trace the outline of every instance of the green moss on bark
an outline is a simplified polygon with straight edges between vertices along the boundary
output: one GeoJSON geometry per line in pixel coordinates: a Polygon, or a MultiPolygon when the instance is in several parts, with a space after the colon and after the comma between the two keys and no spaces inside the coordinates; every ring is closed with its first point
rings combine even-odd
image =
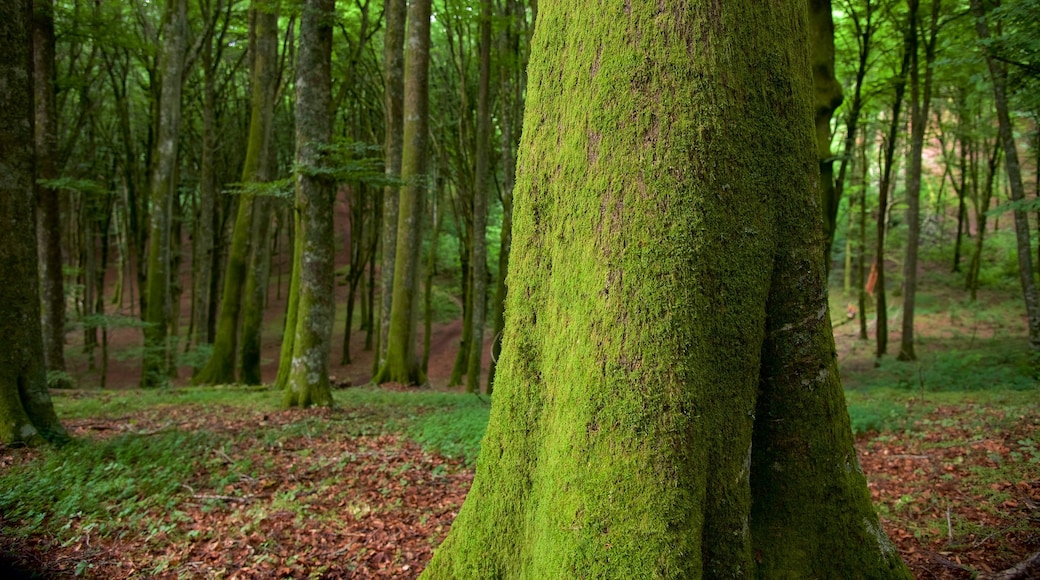
{"type": "Polygon", "coordinates": [[[592,8],[576,0],[540,3],[529,71],[528,98],[518,169],[505,331],[490,422],[481,450],[475,481],[450,533],[424,574],[428,578],[830,577],[845,562],[865,578],[909,577],[899,560],[865,537],[882,537],[861,477],[844,471],[853,448],[840,388],[828,345],[826,303],[797,293],[797,284],[822,283],[821,241],[804,2],[608,2],[592,8]],[[767,487],[773,457],[790,479],[784,492],[767,487]],[[790,509],[800,528],[762,511],[772,504],[790,509]],[[788,398],[803,412],[818,415],[796,422],[784,405],[788,398]],[[760,436],[769,414],[779,414],[787,423],[760,436]],[[852,521],[852,533],[834,533],[852,521]]]}
{"type": "Polygon", "coordinates": [[[297,176],[296,199],[300,214],[298,235],[301,247],[296,255],[299,261],[299,295],[296,315],[292,362],[283,398],[285,406],[307,407],[313,405],[331,406],[333,402],[328,375],[332,328],[335,311],[333,262],[334,254],[333,223],[334,182],[319,171],[326,164],[325,151],[331,141],[331,61],[334,0],[306,0],[301,21],[301,39],[296,81],[297,94],[296,111],[296,162],[301,169],[297,176]]]}

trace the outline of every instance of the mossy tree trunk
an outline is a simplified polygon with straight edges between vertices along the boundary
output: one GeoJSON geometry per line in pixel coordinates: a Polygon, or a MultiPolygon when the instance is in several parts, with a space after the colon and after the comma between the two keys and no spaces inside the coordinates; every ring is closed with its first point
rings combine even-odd
{"type": "Polygon", "coordinates": [[[419,270],[424,199],[427,189],[426,176],[428,128],[428,71],[430,52],[430,26],[431,0],[412,0],[408,9],[408,29],[406,45],[403,117],[403,144],[401,178],[404,183],[400,190],[396,249],[389,333],[387,339],[386,362],[374,378],[374,383],[395,382],[406,384],[418,384],[424,382],[416,346],[418,307],[419,270]]]}
{"type": "Polygon", "coordinates": [[[153,387],[165,384],[169,373],[170,355],[167,337],[170,320],[171,298],[171,226],[174,198],[177,194],[178,145],[181,117],[181,101],[187,38],[187,0],[168,0],[163,19],[163,41],[159,63],[160,91],[157,109],[157,134],[154,145],[150,183],[150,215],[144,339],[144,352],[140,383],[142,387],[153,387]]]}
{"type": "Polygon", "coordinates": [[[862,578],[910,578],[879,524],[856,455],[838,372],[827,307],[805,1],[671,2],[620,0],[589,8],[585,1],[541,1],[529,70],[529,91],[519,162],[505,335],[488,430],[481,446],[476,478],[449,535],[425,572],[425,578],[699,578],[704,577],[839,578],[854,570],[862,578]]]}
{"type": "Polygon", "coordinates": [[[296,71],[296,163],[299,169],[296,178],[296,204],[300,219],[300,230],[297,234],[301,240],[299,279],[299,293],[291,368],[283,399],[285,406],[307,407],[313,405],[331,406],[333,402],[328,374],[332,332],[335,312],[333,261],[334,257],[333,212],[336,185],[326,171],[328,151],[332,139],[331,80],[332,35],[335,11],[335,0],[305,0],[302,8],[299,50],[296,71]]]}
{"type": "Polygon", "coordinates": [[[32,2],[28,0],[13,0],[0,3],[0,37],[5,40],[5,56],[0,62],[0,117],[0,211],[0,305],[0,336],[4,337],[4,348],[0,349],[0,444],[34,443],[42,438],[54,442],[64,442],[68,437],[54,411],[47,387],[38,275],[34,151],[32,40],[32,2]]]}
{"type": "Polygon", "coordinates": [[[478,98],[477,102],[475,167],[473,197],[473,230],[471,264],[472,313],[470,319],[471,329],[466,374],[466,387],[468,392],[478,392],[480,388],[484,330],[486,324],[488,275],[486,234],[488,213],[491,135],[491,0],[482,0],[480,18],[478,98]]]}
{"type": "MultiPolygon", "coordinates": [[[[249,264],[247,268],[242,321],[239,381],[244,384],[258,384],[262,383],[260,369],[263,319],[267,296],[271,246],[268,239],[271,225],[272,201],[269,197],[258,197],[253,200],[253,218],[249,264]]],[[[264,4],[253,11],[254,24],[253,69],[253,90],[254,106],[259,109],[263,144],[254,177],[255,182],[270,182],[274,177],[274,160],[272,139],[274,124],[274,113],[279,73],[278,68],[278,21],[277,4],[271,5],[264,4]]]]}
{"type": "Polygon", "coordinates": [[[373,374],[384,364],[387,349],[394,279],[393,275],[396,252],[400,186],[397,182],[401,176],[401,163],[403,146],[404,60],[404,45],[407,15],[407,0],[386,0],[385,7],[384,64],[385,70],[384,100],[385,108],[385,175],[392,182],[384,187],[381,235],[382,252],[380,272],[379,313],[374,318],[378,319],[373,374]]]}
{"type": "MultiPolygon", "coordinates": [[[[1013,202],[1021,202],[1025,199],[1024,186],[1007,96],[1007,65],[993,56],[990,46],[986,45],[984,49],[994,93],[994,102],[998,118],[998,132],[1004,155],[1004,163],[1013,202]]],[[[1040,298],[1035,281],[1030,240],[1030,229],[1028,216],[1025,210],[1017,210],[1013,212],[1016,236],[1016,246],[1020,277],[1027,315],[1029,343],[1032,351],[1040,351],[1040,298]]],[[[981,0],[971,0],[972,12],[975,18],[976,30],[980,40],[984,43],[990,42],[990,35],[986,12],[981,0]]]]}
{"type": "Polygon", "coordinates": [[[824,224],[825,266],[829,271],[832,244],[837,227],[837,216],[841,190],[836,188],[833,169],[834,159],[831,150],[831,122],[834,112],[843,102],[842,87],[835,77],[835,63],[834,30],[831,0],[808,0],[811,57],[814,91],[814,105],[817,154],[820,173],[820,191],[824,224]]]}
{"type": "MultiPolygon", "coordinates": [[[[240,196],[234,224],[221,297],[221,304],[212,354],[204,367],[192,378],[194,384],[223,384],[235,382],[240,340],[239,324],[242,318],[244,294],[248,280],[253,243],[263,243],[252,239],[258,202],[253,195],[248,193],[240,196]]],[[[267,180],[270,173],[267,168],[273,122],[274,96],[277,62],[277,15],[268,10],[273,6],[261,0],[253,0],[251,24],[255,28],[250,37],[257,42],[251,54],[252,61],[251,82],[251,108],[248,140],[242,172],[242,184],[267,180]]],[[[260,219],[270,219],[266,211],[260,219]]]]}
{"type": "MultiPolygon", "coordinates": [[[[65,302],[62,260],[59,192],[55,188],[37,184],[37,200],[39,212],[38,235],[40,254],[40,264],[45,363],[48,371],[64,372],[65,302]]],[[[54,8],[52,0],[35,0],[33,19],[33,51],[35,106],[35,147],[38,179],[49,180],[59,178],[58,161],[57,113],[55,91],[55,45],[54,8]]]]}

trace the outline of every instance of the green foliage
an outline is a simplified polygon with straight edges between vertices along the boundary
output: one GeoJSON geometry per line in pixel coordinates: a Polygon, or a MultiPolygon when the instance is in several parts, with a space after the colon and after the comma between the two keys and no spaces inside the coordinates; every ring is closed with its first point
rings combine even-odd
{"type": "Polygon", "coordinates": [[[44,526],[57,531],[60,540],[69,526],[60,527],[62,523],[79,519],[101,535],[139,533],[138,524],[149,508],[175,505],[185,483],[204,467],[206,454],[199,451],[212,447],[214,436],[204,432],[169,431],[155,434],[123,435],[103,442],[77,441],[58,449],[47,449],[40,460],[16,467],[0,475],[0,510],[8,522],[15,523],[14,533],[29,534],[44,526]]]}
{"type": "Polygon", "coordinates": [[[908,363],[886,358],[881,361],[880,366],[862,378],[858,377],[853,382],[854,388],[868,390],[885,387],[914,392],[972,392],[992,390],[1035,391],[1038,384],[1032,365],[1032,357],[1024,340],[1016,338],[981,342],[970,348],[952,348],[924,354],[919,362],[908,363]]]}
{"type": "Polygon", "coordinates": [[[490,403],[476,396],[469,401],[460,401],[459,405],[449,410],[423,414],[408,428],[408,433],[427,450],[452,458],[463,458],[469,466],[475,463],[489,418],[490,403]]]}

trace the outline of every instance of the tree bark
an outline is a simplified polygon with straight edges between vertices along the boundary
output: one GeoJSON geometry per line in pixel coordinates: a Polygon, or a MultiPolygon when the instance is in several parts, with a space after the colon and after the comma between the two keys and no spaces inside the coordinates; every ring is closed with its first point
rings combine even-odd
{"type": "Polygon", "coordinates": [[[926,43],[923,87],[920,78],[919,55],[916,26],[920,0],[909,0],[911,25],[914,30],[911,69],[911,143],[906,192],[907,200],[906,221],[908,225],[908,238],[903,267],[903,311],[901,341],[898,359],[904,361],[912,361],[917,359],[914,347],[914,322],[917,282],[918,257],[920,234],[920,197],[924,143],[930,108],[936,44],[941,4],[941,0],[932,0],[928,39],[926,43]]]}
{"type": "Polygon", "coordinates": [[[385,6],[386,19],[384,45],[385,84],[384,88],[386,176],[392,182],[384,188],[382,223],[382,252],[380,274],[380,305],[378,318],[379,330],[376,336],[376,352],[374,358],[374,374],[384,364],[387,348],[393,290],[400,191],[401,165],[403,145],[404,69],[405,64],[404,53],[405,30],[407,10],[407,0],[387,0],[385,6]]]}
{"type": "Polygon", "coordinates": [[[174,198],[177,194],[178,145],[181,119],[181,103],[187,36],[187,0],[168,0],[164,18],[164,37],[160,59],[160,90],[157,129],[150,182],[150,217],[146,290],[145,341],[141,380],[141,387],[155,387],[166,383],[169,369],[169,347],[167,339],[171,302],[170,288],[171,268],[171,221],[174,198]]]}
{"type": "Polygon", "coordinates": [[[428,116],[428,70],[430,54],[430,24],[431,0],[411,0],[408,11],[408,35],[405,67],[403,144],[401,178],[404,184],[400,190],[391,314],[385,364],[374,379],[374,383],[395,382],[406,384],[420,384],[426,379],[421,372],[416,346],[419,271],[423,206],[427,188],[426,179],[428,116]]]}
{"type": "Polygon", "coordinates": [[[48,392],[41,320],[36,224],[34,129],[32,42],[32,2],[28,0],[13,0],[0,4],[0,37],[5,40],[5,54],[0,63],[0,116],[0,259],[0,305],[0,336],[4,337],[5,347],[0,350],[0,444],[31,444],[43,439],[59,444],[69,438],[56,415],[48,392]]]}
{"type": "MultiPolygon", "coordinates": [[[[40,254],[40,266],[45,364],[48,372],[64,373],[65,302],[62,260],[59,191],[53,187],[37,184],[37,200],[39,212],[38,235],[40,254]]],[[[57,114],[55,92],[55,40],[53,0],[35,0],[33,19],[33,51],[35,103],[35,147],[37,178],[41,180],[52,180],[59,178],[58,161],[57,114]]],[[[66,381],[60,381],[59,386],[72,386],[66,381]]]]}
{"type": "Polygon", "coordinates": [[[528,100],[519,163],[506,325],[491,414],[472,488],[445,541],[424,573],[426,578],[694,577],[839,578],[854,570],[862,578],[911,578],[874,515],[865,479],[859,468],[838,372],[828,314],[814,136],[805,2],[666,2],[630,0],[590,8],[577,0],[542,2],[532,47],[528,100]]]}
{"type": "MultiPolygon", "coordinates": [[[[1006,92],[1007,78],[1006,65],[993,57],[988,48],[984,47],[986,59],[993,85],[995,105],[999,123],[998,131],[1005,157],[1005,168],[1008,178],[1012,201],[1020,202],[1025,199],[1023,182],[1006,92]]],[[[1014,219],[1019,270],[1028,321],[1029,344],[1032,351],[1040,351],[1040,302],[1034,277],[1028,217],[1024,210],[1014,210],[1014,219]]],[[[971,7],[976,20],[976,31],[983,44],[991,38],[982,0],[971,0],[971,7]]]]}
{"type": "Polygon", "coordinates": [[[336,184],[324,170],[327,166],[328,148],[332,141],[331,78],[332,35],[335,11],[335,0],[305,0],[302,11],[296,82],[296,162],[299,169],[296,179],[296,204],[300,215],[301,261],[299,272],[299,297],[291,368],[283,402],[288,407],[329,406],[333,404],[328,374],[332,332],[335,312],[333,261],[334,257],[333,210],[336,184]]]}
{"type": "MultiPolygon", "coordinates": [[[[193,384],[221,384],[234,383],[236,378],[236,364],[240,342],[239,327],[243,312],[243,299],[248,282],[251,246],[261,240],[251,240],[254,229],[254,213],[257,209],[257,201],[251,193],[243,193],[239,198],[221,297],[221,305],[213,351],[207,363],[192,379],[193,384]]],[[[277,16],[265,13],[260,7],[268,4],[255,0],[250,9],[254,14],[251,20],[256,29],[252,36],[258,43],[254,48],[251,81],[251,111],[246,155],[242,171],[242,183],[246,184],[268,180],[269,173],[267,169],[273,119],[274,96],[277,62],[277,16]]]]}
{"type": "Polygon", "coordinates": [[[466,385],[467,392],[479,392],[487,308],[487,288],[488,284],[486,235],[488,212],[491,136],[490,87],[491,65],[491,0],[481,0],[479,55],[479,72],[476,129],[476,165],[473,201],[474,227],[471,260],[471,281],[472,305],[471,326],[466,385]]]}
{"type": "Polygon", "coordinates": [[[876,328],[876,360],[880,360],[887,352],[888,333],[887,298],[885,283],[885,248],[889,191],[892,186],[892,171],[894,163],[894,156],[899,133],[902,106],[911,56],[914,28],[908,23],[904,32],[904,44],[900,69],[893,81],[894,92],[889,129],[883,145],[884,147],[882,173],[879,185],[875,262],[877,275],[875,286],[877,323],[876,328]]]}

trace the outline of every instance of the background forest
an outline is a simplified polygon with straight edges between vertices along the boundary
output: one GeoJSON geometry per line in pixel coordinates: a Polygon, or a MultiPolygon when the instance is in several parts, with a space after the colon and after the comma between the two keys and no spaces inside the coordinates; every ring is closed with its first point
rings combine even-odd
{"type": "MultiPolygon", "coordinates": [[[[514,171],[523,122],[527,57],[539,3],[528,0],[338,0],[331,18],[303,26],[314,3],[300,0],[34,0],[34,52],[38,235],[45,365],[56,409],[76,441],[60,449],[0,450],[0,548],[24,569],[108,577],[137,573],[198,575],[411,577],[421,571],[464,497],[487,416],[502,328],[511,233],[514,171]],[[324,316],[334,330],[320,378],[295,387],[292,361],[306,321],[324,316]],[[306,59],[324,27],[331,56],[326,117],[301,117],[300,79],[320,68],[306,59]],[[329,311],[311,310],[305,262],[317,247],[332,253],[335,276],[329,311]],[[311,208],[332,217],[330,231],[303,243],[311,208]],[[412,25],[429,13],[425,39],[412,25]],[[281,407],[332,406],[337,408],[290,412],[281,407]]],[[[830,270],[832,322],[861,460],[885,526],[918,577],[963,578],[1005,569],[1040,550],[1040,460],[1037,379],[1040,366],[1040,307],[1035,269],[1040,262],[1040,0],[809,0],[823,216],[830,270]]]]}

